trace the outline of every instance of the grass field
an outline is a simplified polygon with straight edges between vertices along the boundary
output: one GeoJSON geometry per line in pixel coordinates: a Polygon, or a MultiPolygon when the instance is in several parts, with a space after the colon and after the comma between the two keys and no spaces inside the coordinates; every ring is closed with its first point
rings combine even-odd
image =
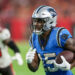
{"type": "MultiPolygon", "coordinates": [[[[16,73],[16,75],[45,75],[45,73],[41,62],[39,69],[37,70],[39,71],[33,72],[32,72],[27,68],[26,59],[25,61],[25,56],[29,48],[28,42],[24,43],[25,41],[21,42],[16,43],[19,48],[21,52],[22,57],[24,62],[25,63],[21,66],[18,65],[17,61],[13,61],[13,67],[16,73]]],[[[10,49],[9,48],[9,52],[12,57],[14,54],[12,50],[10,49]]],[[[75,68],[73,69],[72,70],[73,74],[75,75],[75,68]]]]}

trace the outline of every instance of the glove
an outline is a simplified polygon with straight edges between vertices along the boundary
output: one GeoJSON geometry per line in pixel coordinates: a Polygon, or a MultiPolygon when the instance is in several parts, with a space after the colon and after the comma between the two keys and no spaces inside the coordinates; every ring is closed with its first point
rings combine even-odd
{"type": "Polygon", "coordinates": [[[21,56],[20,53],[16,53],[15,58],[16,56],[16,60],[17,60],[19,65],[23,65],[23,61],[21,56]]]}
{"type": "Polygon", "coordinates": [[[30,48],[27,54],[26,55],[26,59],[27,63],[30,63],[28,64],[32,63],[33,60],[36,52],[36,49],[30,48]]]}
{"type": "Polygon", "coordinates": [[[62,55],[61,58],[63,62],[60,64],[56,63],[56,61],[54,61],[54,65],[63,71],[65,71],[70,70],[71,66],[62,55]]]}

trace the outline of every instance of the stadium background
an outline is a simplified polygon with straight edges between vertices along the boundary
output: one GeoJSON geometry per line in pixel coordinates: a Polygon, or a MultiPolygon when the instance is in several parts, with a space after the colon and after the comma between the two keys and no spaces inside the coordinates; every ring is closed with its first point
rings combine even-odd
{"type": "MultiPolygon", "coordinates": [[[[29,47],[28,42],[29,37],[31,33],[30,27],[31,23],[31,17],[32,13],[36,7],[38,7],[40,5],[49,5],[55,8],[56,11],[58,15],[57,24],[57,26],[62,26],[66,28],[70,31],[74,38],[75,36],[75,0],[0,0],[0,25],[1,25],[9,29],[11,33],[11,36],[14,41],[16,41],[17,44],[20,49],[21,53],[22,56],[24,61],[24,65],[22,66],[18,66],[17,62],[15,61],[13,61],[13,65],[15,72],[16,70],[16,75],[39,75],[37,74],[42,75],[40,74],[45,75],[42,65],[40,65],[39,70],[35,73],[30,72],[27,67],[26,63],[25,58],[26,53],[29,47]]],[[[12,57],[14,54],[9,48],[9,52],[12,57]]],[[[74,71],[75,69],[72,70],[74,74],[75,75],[74,71]]]]}

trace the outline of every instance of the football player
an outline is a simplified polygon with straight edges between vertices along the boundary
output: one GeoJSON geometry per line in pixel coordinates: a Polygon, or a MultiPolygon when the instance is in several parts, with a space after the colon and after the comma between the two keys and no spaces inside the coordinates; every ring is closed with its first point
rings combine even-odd
{"type": "Polygon", "coordinates": [[[55,61],[55,57],[65,49],[67,49],[75,52],[75,41],[72,37],[72,36],[67,29],[66,29],[62,27],[56,27],[57,14],[54,8],[53,8],[49,6],[41,6],[36,9],[35,10],[32,15],[32,26],[33,32],[31,36],[30,41],[29,40],[31,48],[29,50],[26,56],[26,58],[28,66],[29,69],[34,72],[38,69],[40,61],[41,60],[43,61],[43,65],[46,73],[46,75],[73,75],[70,69],[74,67],[75,66],[75,62],[74,60],[71,64],[67,62],[63,56],[61,56],[61,58],[63,62],[61,64],[57,64],[55,61]],[[36,56],[37,53],[38,57],[36,60],[34,60],[36,56]]]}
{"type": "Polygon", "coordinates": [[[19,65],[22,65],[23,63],[22,56],[21,58],[20,52],[18,48],[14,42],[15,41],[11,40],[11,35],[8,29],[4,28],[1,26],[0,27],[0,74],[3,75],[14,75],[14,74],[11,64],[13,59],[16,59],[17,60],[19,65]],[[15,56],[13,58],[9,55],[7,46],[13,50],[15,54],[15,56]]]}

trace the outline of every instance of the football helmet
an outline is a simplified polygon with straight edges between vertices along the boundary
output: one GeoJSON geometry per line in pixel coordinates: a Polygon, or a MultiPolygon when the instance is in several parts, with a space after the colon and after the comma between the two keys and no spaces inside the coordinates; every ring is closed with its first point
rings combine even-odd
{"type": "Polygon", "coordinates": [[[9,39],[11,36],[10,31],[6,28],[2,28],[4,27],[0,26],[0,40],[3,40],[1,41],[9,39]]]}
{"type": "MultiPolygon", "coordinates": [[[[56,26],[57,14],[54,8],[53,8],[49,6],[41,6],[36,9],[34,11],[32,15],[32,20],[33,18],[32,22],[33,32],[37,33],[38,34],[42,34],[43,32],[48,30],[51,29],[51,28],[56,26]],[[43,25],[42,24],[41,29],[37,29],[38,26],[35,25],[34,21],[37,22],[35,21],[40,22],[40,20],[43,25]]],[[[40,27],[40,26],[39,25],[39,27],[40,27]]]]}

